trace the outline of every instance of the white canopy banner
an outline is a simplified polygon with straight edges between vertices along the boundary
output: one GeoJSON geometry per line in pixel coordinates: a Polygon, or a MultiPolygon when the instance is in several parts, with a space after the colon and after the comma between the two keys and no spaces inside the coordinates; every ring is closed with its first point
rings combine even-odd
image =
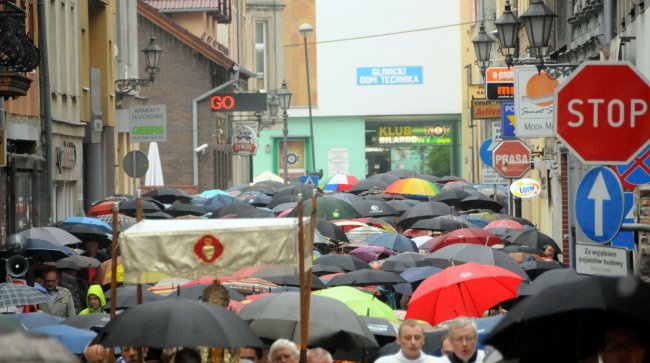
{"type": "MultiPolygon", "coordinates": [[[[217,275],[243,267],[282,264],[298,265],[299,247],[299,235],[298,220],[294,218],[282,218],[278,219],[233,219],[143,220],[122,233],[119,238],[125,280],[143,282],[138,276],[145,276],[149,272],[157,272],[171,275],[192,278],[205,274],[217,275]]],[[[306,218],[305,225],[309,225],[306,218]]]]}

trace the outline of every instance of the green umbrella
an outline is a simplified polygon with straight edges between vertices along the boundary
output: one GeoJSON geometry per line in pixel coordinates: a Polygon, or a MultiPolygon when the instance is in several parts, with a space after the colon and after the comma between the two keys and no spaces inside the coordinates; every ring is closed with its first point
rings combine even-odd
{"type": "MultiPolygon", "coordinates": [[[[328,220],[347,219],[360,218],[361,216],[357,210],[348,203],[339,199],[327,197],[318,197],[316,200],[316,217],[322,219],[328,220]]],[[[308,217],[311,211],[312,198],[304,200],[303,205],[303,216],[308,217]]],[[[287,215],[290,217],[297,217],[297,207],[292,212],[287,215]]]]}
{"type": "Polygon", "coordinates": [[[377,317],[383,318],[394,323],[400,323],[395,313],[389,306],[378,299],[375,295],[361,291],[355,288],[347,286],[338,286],[314,292],[312,294],[333,298],[342,302],[346,305],[358,315],[362,316],[377,317]]]}

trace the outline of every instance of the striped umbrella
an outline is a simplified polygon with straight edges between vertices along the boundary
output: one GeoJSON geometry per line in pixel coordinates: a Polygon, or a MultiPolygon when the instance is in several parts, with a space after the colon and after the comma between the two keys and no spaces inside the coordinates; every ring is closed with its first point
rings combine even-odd
{"type": "Polygon", "coordinates": [[[350,175],[338,174],[333,176],[325,178],[320,184],[321,190],[326,191],[338,192],[351,190],[350,189],[360,181],[355,177],[350,175]]]}
{"type": "Polygon", "coordinates": [[[401,179],[393,183],[386,188],[384,192],[392,194],[402,194],[420,196],[425,196],[429,197],[434,196],[440,193],[440,189],[434,184],[428,181],[422,179],[416,178],[404,178],[406,179],[401,179]]]}

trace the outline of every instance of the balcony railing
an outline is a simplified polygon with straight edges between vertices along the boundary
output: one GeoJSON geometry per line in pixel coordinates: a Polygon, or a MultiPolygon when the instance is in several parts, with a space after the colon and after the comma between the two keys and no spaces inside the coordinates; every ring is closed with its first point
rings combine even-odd
{"type": "Polygon", "coordinates": [[[35,69],[39,64],[40,60],[39,51],[34,45],[32,41],[26,33],[25,20],[25,11],[8,0],[0,0],[0,66],[4,71],[15,72],[29,72],[35,69]]]}

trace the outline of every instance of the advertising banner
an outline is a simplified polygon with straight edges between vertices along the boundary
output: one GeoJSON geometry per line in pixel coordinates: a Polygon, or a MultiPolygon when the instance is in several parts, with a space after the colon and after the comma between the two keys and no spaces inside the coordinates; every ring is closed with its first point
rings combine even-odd
{"type": "Polygon", "coordinates": [[[134,143],[141,142],[167,142],[167,137],[166,133],[167,125],[166,105],[143,105],[141,106],[133,106],[129,108],[129,130],[130,142],[134,143]]]}

